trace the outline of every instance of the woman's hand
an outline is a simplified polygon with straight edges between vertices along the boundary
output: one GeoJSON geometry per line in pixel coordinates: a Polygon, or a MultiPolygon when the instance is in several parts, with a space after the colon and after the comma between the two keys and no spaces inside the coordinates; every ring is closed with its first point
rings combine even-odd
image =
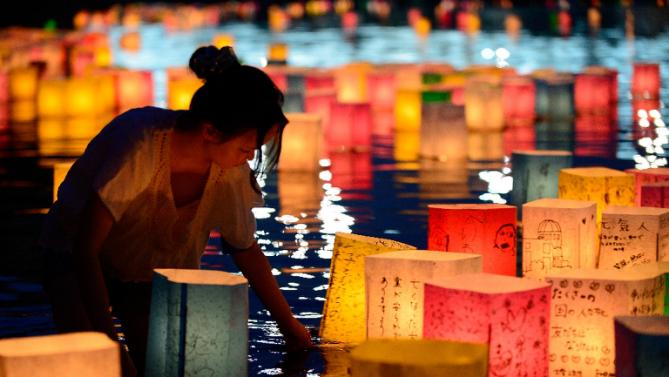
{"type": "Polygon", "coordinates": [[[280,326],[280,330],[283,335],[288,352],[304,351],[312,347],[311,335],[308,329],[301,323],[293,317],[286,326],[280,326]]]}

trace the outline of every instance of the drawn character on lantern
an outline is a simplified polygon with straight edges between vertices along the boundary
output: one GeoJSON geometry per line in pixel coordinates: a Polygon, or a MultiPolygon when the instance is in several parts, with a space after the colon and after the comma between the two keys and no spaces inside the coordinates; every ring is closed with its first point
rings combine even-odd
{"type": "Polygon", "coordinates": [[[477,218],[470,215],[466,219],[460,232],[460,236],[461,246],[460,250],[451,250],[453,251],[457,251],[470,253],[474,253],[473,243],[477,240],[478,232],[479,227],[484,223],[483,219],[477,218]]]}
{"type": "Polygon", "coordinates": [[[512,255],[516,255],[516,232],[515,227],[511,224],[505,224],[500,226],[496,232],[495,239],[495,243],[494,248],[498,249],[504,253],[509,253],[512,255]]]}
{"type": "Polygon", "coordinates": [[[501,344],[497,344],[495,348],[495,352],[491,354],[489,362],[491,375],[497,377],[504,377],[508,375],[511,371],[511,367],[513,363],[513,355],[511,351],[507,349],[505,351],[502,347],[501,344]]]}
{"type": "Polygon", "coordinates": [[[529,263],[525,267],[525,272],[534,270],[535,264],[539,271],[549,272],[553,269],[572,268],[568,260],[564,258],[562,244],[562,232],[559,223],[551,219],[547,219],[538,224],[537,239],[528,239],[525,248],[529,263]],[[539,247],[534,249],[540,255],[534,255],[532,243],[539,247]]]}

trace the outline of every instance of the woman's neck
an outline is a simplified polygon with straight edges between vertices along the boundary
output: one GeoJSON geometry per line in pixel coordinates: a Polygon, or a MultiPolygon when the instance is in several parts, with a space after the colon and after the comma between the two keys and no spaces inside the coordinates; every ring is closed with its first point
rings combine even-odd
{"type": "Polygon", "coordinates": [[[172,130],[171,151],[171,159],[170,164],[172,172],[204,174],[208,172],[211,164],[211,160],[207,155],[204,141],[201,132],[195,131],[184,131],[176,129],[172,130]]]}

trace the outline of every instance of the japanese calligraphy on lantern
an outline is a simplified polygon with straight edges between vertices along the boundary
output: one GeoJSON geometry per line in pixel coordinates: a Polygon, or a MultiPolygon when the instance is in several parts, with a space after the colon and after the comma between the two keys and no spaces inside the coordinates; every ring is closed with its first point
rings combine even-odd
{"type": "Polygon", "coordinates": [[[429,281],[425,283],[424,314],[424,327],[423,334],[426,339],[436,339],[489,344],[489,376],[546,376],[548,369],[548,346],[550,285],[542,281],[490,274],[480,273],[459,275],[449,278],[429,281]]]}
{"type": "Polygon", "coordinates": [[[535,278],[542,278],[551,272],[582,267],[596,267],[596,224],[595,220],[596,206],[595,202],[547,198],[533,201],[523,205],[523,276],[535,278]]]}
{"type": "Polygon", "coordinates": [[[629,207],[611,206],[604,211],[601,224],[599,268],[608,268],[623,269],[630,266],[653,262],[669,257],[669,209],[642,207],[629,207]]]}
{"type": "Polygon", "coordinates": [[[330,282],[323,311],[320,328],[320,335],[324,342],[339,342],[350,343],[363,341],[366,336],[365,305],[365,277],[364,258],[367,256],[391,251],[416,249],[413,246],[386,239],[369,237],[353,234],[337,233],[333,253],[330,270],[330,282]]]}
{"type": "Polygon", "coordinates": [[[483,258],[483,271],[514,276],[516,275],[516,208],[513,206],[497,204],[451,204],[447,205],[428,205],[428,249],[481,254],[483,258]]]}
{"type": "Polygon", "coordinates": [[[580,269],[555,273],[546,278],[547,282],[552,284],[551,291],[550,344],[550,376],[614,377],[615,373],[614,358],[616,353],[614,338],[614,316],[631,315],[635,316],[661,314],[663,307],[664,276],[656,273],[641,273],[629,271],[580,269]]]}
{"type": "Polygon", "coordinates": [[[423,288],[424,282],[438,276],[445,277],[465,273],[481,272],[482,264],[480,255],[460,253],[446,253],[434,251],[418,250],[409,250],[384,253],[365,257],[365,276],[367,316],[367,338],[408,338],[413,339],[422,338],[423,326],[423,288]]]}
{"type": "Polygon", "coordinates": [[[615,317],[616,375],[620,377],[653,376],[669,376],[669,371],[669,323],[669,316],[645,316],[641,317],[627,316],[615,317]]]}

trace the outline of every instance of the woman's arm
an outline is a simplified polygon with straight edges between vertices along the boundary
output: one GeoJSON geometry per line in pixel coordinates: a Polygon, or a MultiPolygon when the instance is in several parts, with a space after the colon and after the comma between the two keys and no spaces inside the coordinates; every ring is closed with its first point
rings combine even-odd
{"type": "Polygon", "coordinates": [[[277,323],[284,337],[289,350],[303,350],[311,347],[311,337],[309,331],[295,318],[288,304],[280,290],[276,281],[271,271],[271,267],[266,257],[258,245],[255,241],[252,246],[247,249],[241,250],[233,254],[233,258],[236,264],[247,279],[255,292],[277,323]]]}

